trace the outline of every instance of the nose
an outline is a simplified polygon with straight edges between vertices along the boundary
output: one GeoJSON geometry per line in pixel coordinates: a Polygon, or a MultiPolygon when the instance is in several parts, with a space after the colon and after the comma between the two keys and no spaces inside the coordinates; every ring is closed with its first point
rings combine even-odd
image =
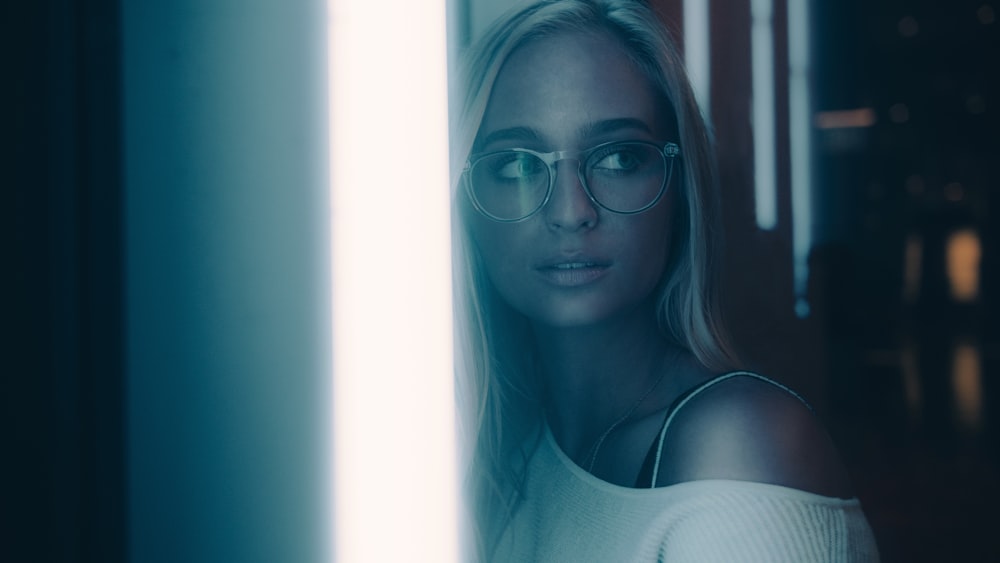
{"type": "Polygon", "coordinates": [[[594,203],[590,198],[583,186],[578,171],[579,163],[575,160],[565,159],[555,164],[557,172],[553,181],[552,193],[543,211],[550,228],[558,230],[573,231],[592,228],[597,224],[598,212],[594,203]]]}

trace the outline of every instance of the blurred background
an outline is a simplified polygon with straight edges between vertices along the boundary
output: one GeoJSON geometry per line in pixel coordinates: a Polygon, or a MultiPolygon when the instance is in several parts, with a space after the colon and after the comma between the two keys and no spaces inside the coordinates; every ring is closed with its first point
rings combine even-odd
{"type": "Polygon", "coordinates": [[[829,374],[829,414],[875,530],[885,561],[990,561],[1000,559],[1000,543],[992,536],[997,520],[993,510],[1000,498],[1000,233],[997,228],[1000,76],[1000,40],[995,1],[816,2],[816,110],[872,109],[871,125],[848,130],[818,125],[818,241],[811,257],[816,278],[813,287],[829,374]]]}
{"type": "MultiPolygon", "coordinates": [[[[325,4],[321,2],[42,0],[3,7],[4,115],[9,141],[4,231],[7,290],[2,403],[5,460],[0,507],[5,561],[302,561],[320,558],[326,535],[322,515],[327,355],[325,181],[325,4]]],[[[726,229],[726,296],[731,325],[749,365],[802,389],[831,429],[846,459],[885,561],[1000,561],[993,511],[1000,501],[1000,239],[990,211],[997,203],[1000,31],[994,0],[929,1],[653,0],[653,4],[684,46],[696,85],[718,140],[726,229]]],[[[460,49],[512,1],[457,0],[452,3],[454,45],[460,49]]]]}
{"type": "MultiPolygon", "coordinates": [[[[717,133],[726,219],[729,310],[738,341],[751,364],[802,389],[827,422],[841,448],[875,532],[884,561],[992,561],[1000,559],[1000,544],[991,535],[997,521],[992,509],[1000,499],[1000,341],[998,301],[998,230],[989,213],[997,203],[1000,126],[997,108],[1000,44],[994,4],[980,1],[808,2],[809,41],[795,45],[794,18],[801,9],[790,0],[773,2],[778,217],[773,230],[760,229],[759,204],[755,215],[755,158],[762,149],[754,135],[752,40],[759,3],[712,3],[709,12],[711,79],[710,113],[717,133]],[[806,222],[796,204],[795,149],[794,84],[796,50],[809,49],[811,173],[811,211],[806,222]],[[804,232],[810,237],[808,258],[802,263],[794,248],[804,232]],[[809,307],[807,317],[795,310],[804,298],[809,307]],[[808,267],[804,288],[801,267],[808,267]]],[[[678,3],[662,2],[664,13],[675,13],[678,3]]]]}

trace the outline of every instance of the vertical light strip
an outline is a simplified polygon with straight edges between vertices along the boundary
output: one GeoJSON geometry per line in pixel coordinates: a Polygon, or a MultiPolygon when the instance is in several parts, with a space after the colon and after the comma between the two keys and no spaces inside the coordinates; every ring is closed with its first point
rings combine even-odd
{"type": "Polygon", "coordinates": [[[330,87],[333,367],[332,419],[334,550],[338,562],[399,561],[457,562],[457,494],[452,357],[449,190],[447,136],[446,17],[445,0],[329,0],[329,41],[330,87]]]}
{"type": "Polygon", "coordinates": [[[684,42],[685,62],[687,70],[697,101],[706,120],[710,119],[711,112],[710,103],[711,86],[710,79],[710,49],[709,2],[705,0],[684,0],[683,8],[684,42]]]}
{"type": "Polygon", "coordinates": [[[809,16],[807,0],[788,0],[789,116],[793,265],[796,300],[795,311],[800,318],[809,315],[809,305],[806,298],[809,273],[808,259],[812,241],[812,156],[810,82],[809,16]]]}
{"type": "Polygon", "coordinates": [[[979,347],[968,341],[959,341],[953,351],[951,380],[955,411],[958,420],[967,430],[976,431],[982,427],[983,409],[982,366],[979,347]]]}
{"type": "Polygon", "coordinates": [[[775,116],[775,92],[773,22],[773,0],[751,0],[752,25],[751,32],[753,129],[756,214],[758,227],[765,230],[775,229],[777,222],[777,210],[775,116]]]}

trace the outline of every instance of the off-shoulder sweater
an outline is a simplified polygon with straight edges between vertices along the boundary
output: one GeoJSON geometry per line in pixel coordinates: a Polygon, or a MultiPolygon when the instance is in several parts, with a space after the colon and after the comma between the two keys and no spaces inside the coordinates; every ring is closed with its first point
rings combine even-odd
{"type": "Polygon", "coordinates": [[[775,563],[803,563],[878,562],[875,540],[857,499],[839,499],[781,486],[737,480],[698,480],[657,488],[630,488],[608,483],[584,471],[562,452],[547,426],[527,464],[522,499],[499,542],[493,561],[556,563],[560,562],[775,563]]]}

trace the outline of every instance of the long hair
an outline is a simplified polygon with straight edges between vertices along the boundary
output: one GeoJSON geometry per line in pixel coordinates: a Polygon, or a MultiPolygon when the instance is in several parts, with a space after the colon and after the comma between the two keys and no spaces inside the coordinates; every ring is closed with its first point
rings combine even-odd
{"type": "Polygon", "coordinates": [[[514,50],[532,40],[567,32],[607,33],[620,41],[628,55],[667,102],[676,122],[681,152],[680,181],[673,184],[675,217],[666,270],[658,289],[657,314],[665,337],[692,352],[705,366],[719,371],[733,366],[734,358],[722,325],[718,303],[719,205],[710,133],[699,110],[684,69],[682,59],[670,35],[650,9],[637,0],[543,0],[502,16],[463,58],[453,97],[452,170],[456,304],[456,371],[468,499],[477,528],[477,552],[486,558],[518,505],[526,453],[523,447],[541,416],[539,385],[533,373],[534,352],[526,331],[526,321],[502,302],[489,282],[470,238],[464,215],[470,207],[463,200],[461,172],[475,142],[495,81],[504,63],[514,50]]]}

